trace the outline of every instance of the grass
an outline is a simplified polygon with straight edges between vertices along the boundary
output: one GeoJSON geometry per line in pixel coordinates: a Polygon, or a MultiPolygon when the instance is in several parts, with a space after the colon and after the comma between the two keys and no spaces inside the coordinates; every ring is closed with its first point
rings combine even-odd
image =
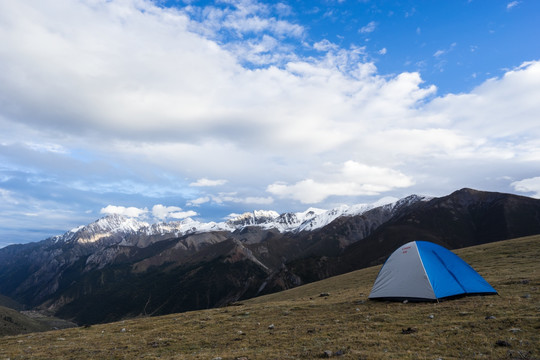
{"type": "Polygon", "coordinates": [[[43,331],[51,329],[51,327],[49,327],[45,324],[24,315],[15,310],[0,306],[0,335],[16,334],[34,332],[39,331],[43,331]]]}
{"type": "Polygon", "coordinates": [[[0,306],[0,336],[28,333],[47,331],[53,329],[67,328],[76,326],[76,324],[54,317],[44,315],[34,311],[26,311],[20,312],[6,307],[0,306]]]}
{"type": "Polygon", "coordinates": [[[213,359],[219,357],[225,360],[246,357],[250,359],[311,359],[323,357],[325,349],[330,351],[338,359],[540,359],[540,235],[468,248],[455,251],[499,291],[499,295],[467,297],[435,303],[415,303],[377,302],[366,300],[380,266],[365,269],[286,291],[249,300],[235,306],[150,318],[134,319],[108,324],[0,338],[0,359],[213,359]]]}

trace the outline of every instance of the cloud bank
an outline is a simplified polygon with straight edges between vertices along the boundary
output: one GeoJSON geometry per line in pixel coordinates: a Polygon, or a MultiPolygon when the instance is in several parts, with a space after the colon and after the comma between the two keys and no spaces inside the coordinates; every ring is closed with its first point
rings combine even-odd
{"type": "Polygon", "coordinates": [[[515,189],[517,191],[527,193],[532,193],[531,197],[540,198],[540,177],[535,177],[533,178],[529,178],[514,182],[511,184],[515,189]]]}
{"type": "Polygon", "coordinates": [[[292,185],[281,183],[275,183],[268,186],[267,191],[280,197],[291,198],[307,204],[314,204],[319,203],[330,196],[348,196],[377,195],[398,188],[404,188],[409,187],[414,184],[411,178],[397,171],[391,169],[373,166],[369,166],[352,161],[347,161],[342,168],[330,173],[326,180],[319,182],[312,179],[308,179],[302,180],[292,185]]]}
{"type": "MultiPolygon", "coordinates": [[[[436,85],[425,83],[418,71],[381,75],[364,46],[340,46],[327,39],[310,40],[304,27],[286,20],[291,8],[248,0],[224,2],[205,7],[168,8],[147,0],[103,1],[59,1],[13,1],[0,3],[0,126],[0,195],[3,211],[23,224],[26,217],[37,214],[47,221],[63,214],[64,219],[87,212],[91,216],[114,213],[163,219],[180,219],[202,213],[201,207],[252,206],[294,210],[308,203],[327,208],[342,202],[370,201],[385,196],[404,196],[414,192],[440,195],[464,186],[538,194],[535,182],[540,172],[540,101],[540,61],[527,61],[465,93],[438,95],[436,85]],[[172,202],[198,211],[158,204],[172,202]]],[[[365,35],[377,30],[377,23],[371,21],[360,30],[365,35]]],[[[441,58],[453,46],[433,55],[441,58]]]]}
{"type": "Polygon", "coordinates": [[[198,216],[197,212],[191,210],[187,211],[183,211],[182,208],[175,206],[165,206],[161,204],[157,204],[153,206],[151,212],[146,208],[126,207],[122,206],[108,205],[100,210],[100,214],[109,215],[115,214],[133,218],[139,218],[143,220],[163,221],[174,220],[179,220],[191,217],[198,216]]]}

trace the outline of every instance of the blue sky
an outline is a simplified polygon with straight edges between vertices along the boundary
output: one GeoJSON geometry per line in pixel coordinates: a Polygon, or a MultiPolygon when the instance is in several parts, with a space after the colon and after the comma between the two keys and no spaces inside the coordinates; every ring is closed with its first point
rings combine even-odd
{"type": "Polygon", "coordinates": [[[301,211],[308,207],[331,208],[338,205],[373,202],[385,197],[399,198],[413,193],[440,196],[463,187],[540,197],[540,17],[540,2],[533,0],[511,1],[391,1],[349,0],[260,2],[255,0],[187,1],[115,0],[45,1],[0,2],[0,175],[0,246],[44,239],[111,213],[121,213],[148,221],[168,221],[189,218],[219,221],[231,214],[258,209],[301,211]]]}

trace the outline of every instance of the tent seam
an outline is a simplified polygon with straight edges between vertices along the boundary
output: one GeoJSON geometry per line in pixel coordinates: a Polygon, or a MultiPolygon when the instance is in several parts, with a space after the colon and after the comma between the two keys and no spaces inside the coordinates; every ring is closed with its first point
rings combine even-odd
{"type": "Polygon", "coordinates": [[[438,298],[433,287],[430,277],[424,265],[424,263],[420,254],[419,246],[418,241],[415,241],[416,249],[418,257],[422,266],[422,268],[427,279],[430,287],[432,291],[435,298],[436,299],[438,300],[438,298]]]}

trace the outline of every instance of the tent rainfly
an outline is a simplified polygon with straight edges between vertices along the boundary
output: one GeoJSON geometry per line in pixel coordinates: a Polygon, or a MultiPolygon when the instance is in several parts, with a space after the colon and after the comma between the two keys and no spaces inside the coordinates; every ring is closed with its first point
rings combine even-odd
{"type": "Polygon", "coordinates": [[[436,300],[457,295],[486,294],[497,294],[496,290],[469,265],[455,254],[441,246],[430,242],[422,241],[413,241],[402,246],[393,252],[382,267],[376,279],[369,297],[371,299],[386,299],[420,301],[436,300]]]}

